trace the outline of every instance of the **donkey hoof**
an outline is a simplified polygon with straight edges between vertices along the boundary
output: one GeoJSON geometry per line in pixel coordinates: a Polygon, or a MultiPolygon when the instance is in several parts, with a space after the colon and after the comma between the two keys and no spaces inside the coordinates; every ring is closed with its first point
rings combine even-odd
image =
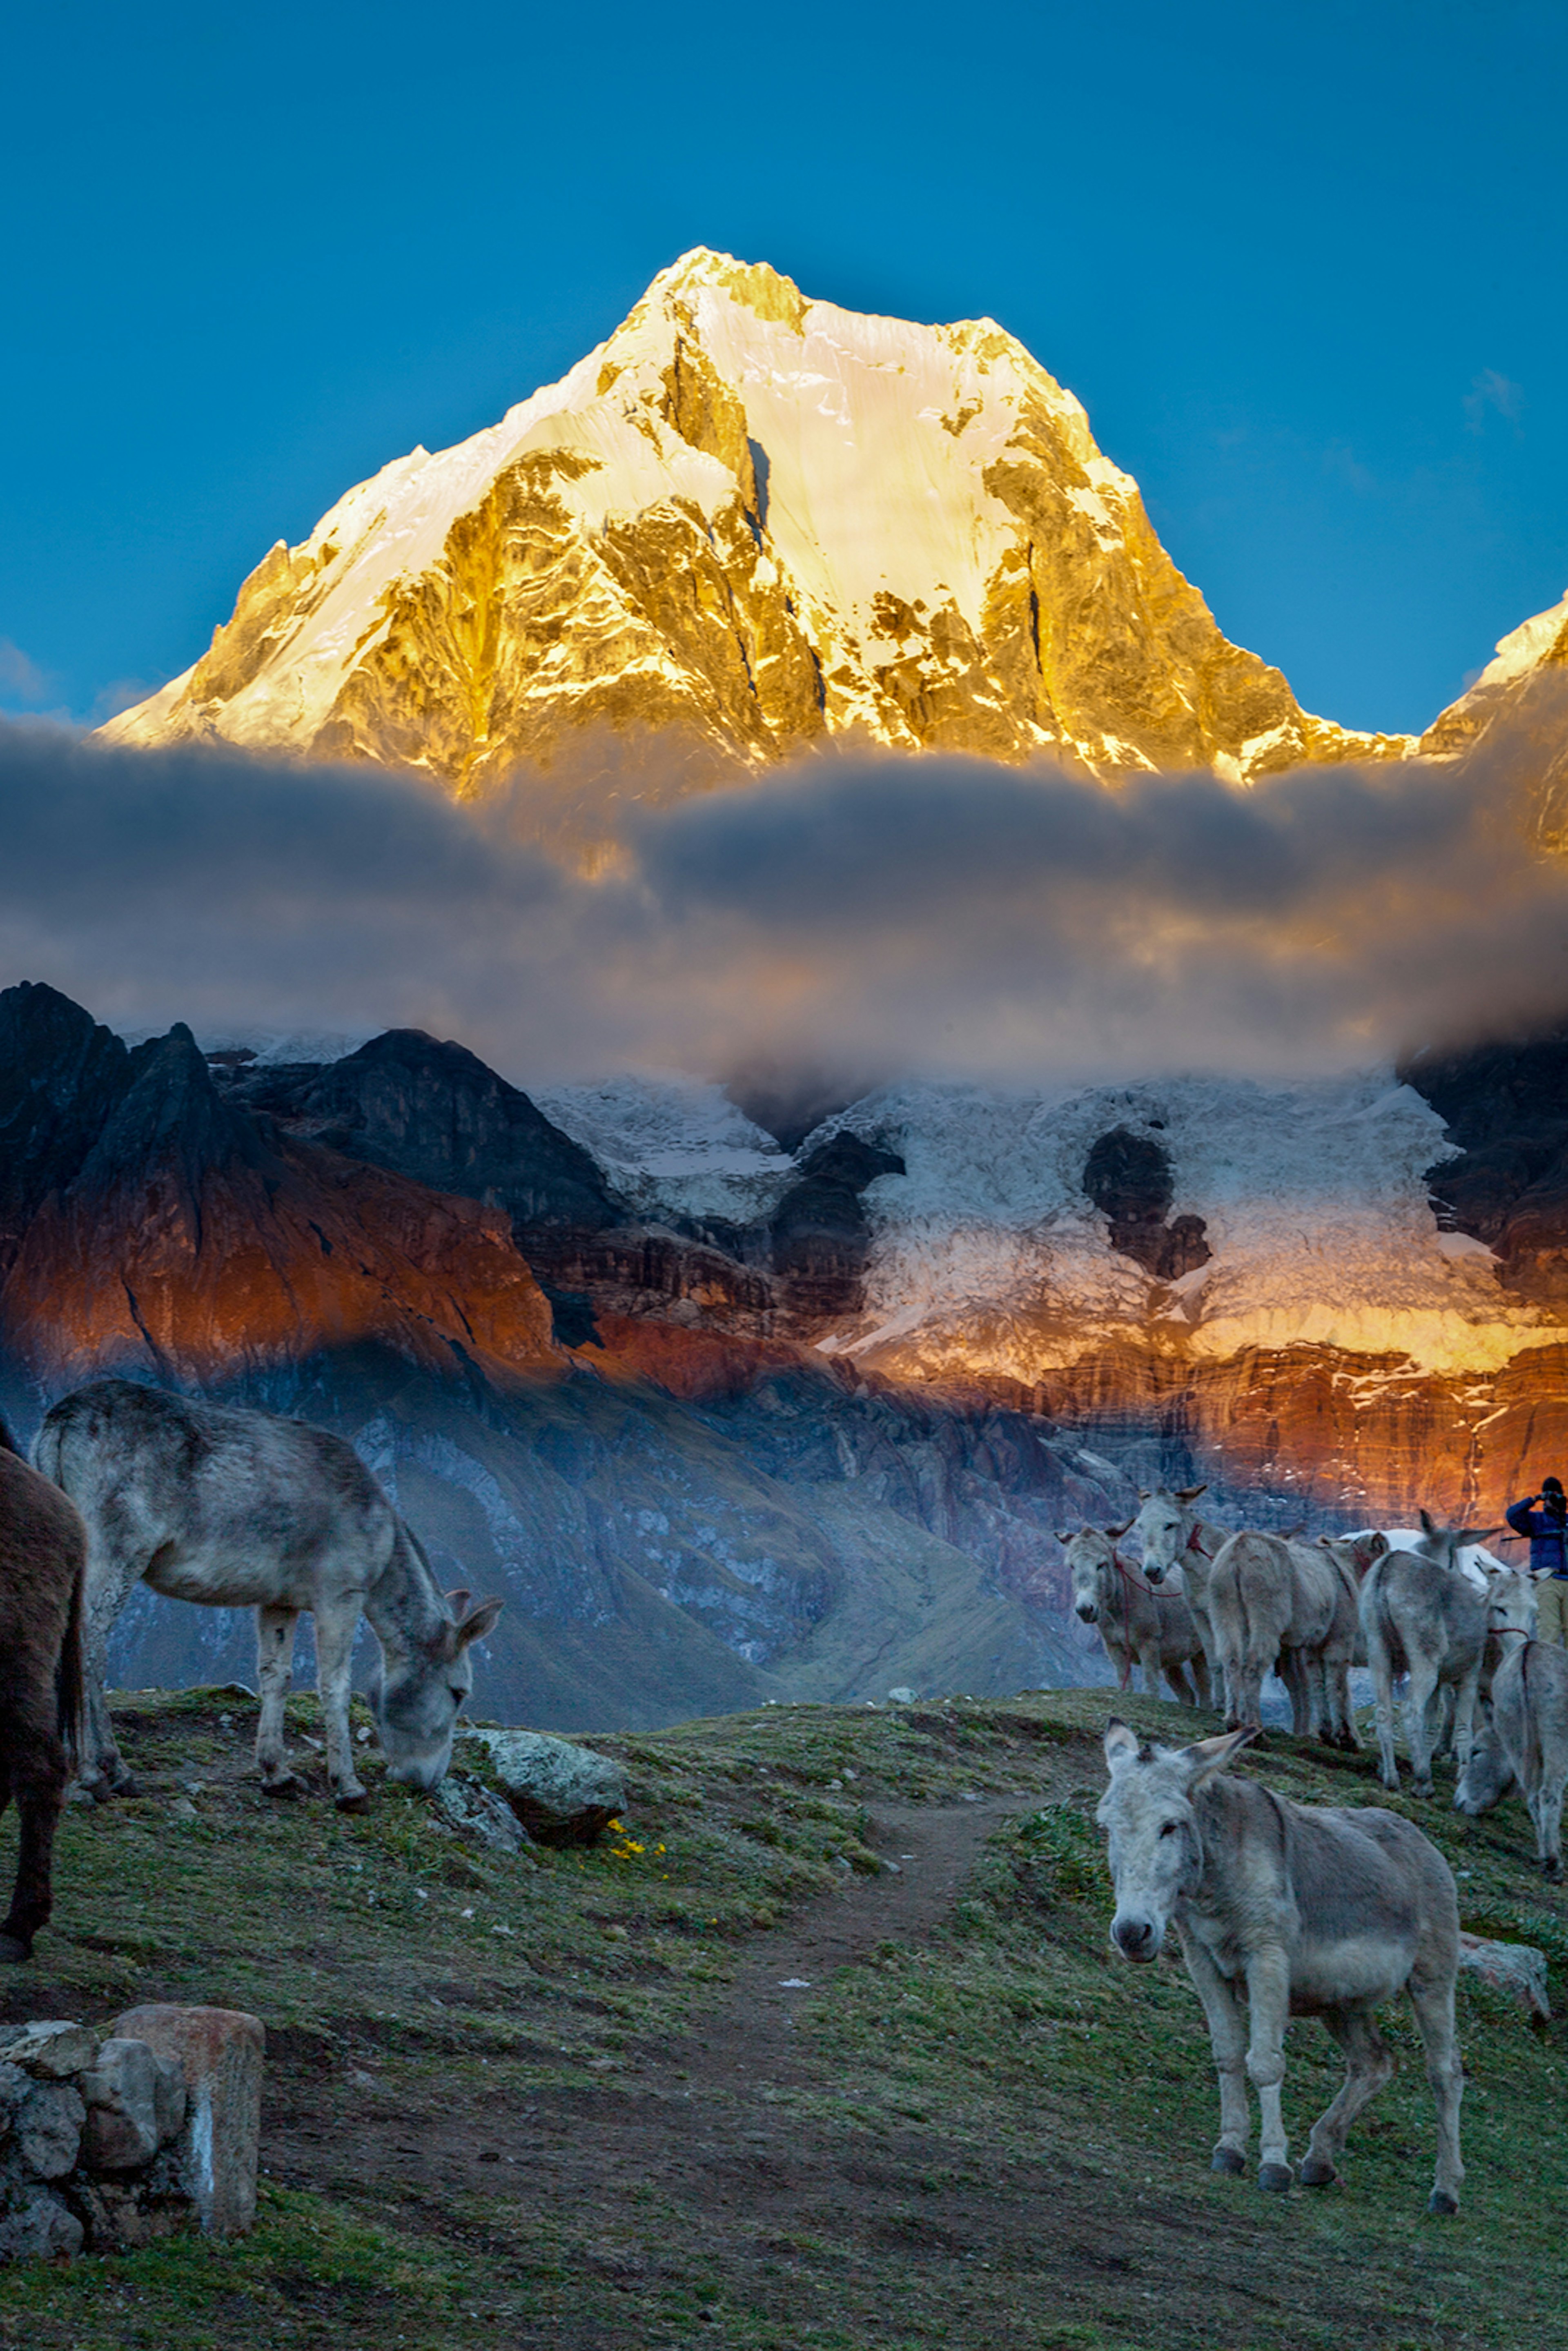
{"type": "Polygon", "coordinates": [[[1258,2173],[1258,2186],[1268,2192],[1287,2193],[1294,2184],[1294,2176],[1289,2164],[1262,2163],[1258,2173]]]}
{"type": "Polygon", "coordinates": [[[370,1801],[367,1792],[362,1790],[354,1792],[338,1794],[334,1800],[336,1807],[340,1812],[355,1815],[367,1813],[370,1809],[370,1801]]]}
{"type": "Polygon", "coordinates": [[[292,1772],[270,1778],[265,1778],[261,1784],[263,1793],[268,1797],[287,1800],[297,1799],[303,1792],[303,1782],[292,1772]]]}
{"type": "Polygon", "coordinates": [[[32,1940],[20,1938],[9,1933],[0,1934],[0,1964],[20,1964],[28,1961],[32,1955],[32,1940]]]}
{"type": "Polygon", "coordinates": [[[1560,1858],[1551,1856],[1541,1865],[1543,1877],[1551,1882],[1560,1882],[1563,1875],[1563,1865],[1560,1858]]]}
{"type": "Polygon", "coordinates": [[[1435,2188],[1428,2198],[1427,2209],[1429,2214],[1444,2217],[1452,2217],[1458,2214],[1459,2208],[1457,2197],[1435,2188]]]}
{"type": "Polygon", "coordinates": [[[1308,2156],[1301,2163],[1298,2176],[1300,2184],[1305,2188],[1325,2187],[1335,2182],[1339,2177],[1334,2166],[1328,2158],[1308,2156]]]}
{"type": "Polygon", "coordinates": [[[1241,2177],[1245,2170],[1245,2158],[1237,2150],[1222,2144],[1216,2147],[1211,2158],[1210,2169],[1213,2173],[1241,2177]]]}

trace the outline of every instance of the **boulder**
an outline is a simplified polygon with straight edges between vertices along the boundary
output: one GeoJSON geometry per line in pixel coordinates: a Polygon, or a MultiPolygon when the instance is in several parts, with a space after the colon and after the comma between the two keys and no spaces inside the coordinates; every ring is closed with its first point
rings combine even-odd
{"type": "Polygon", "coordinates": [[[492,1850],[510,1855],[521,1855],[528,1842],[528,1834],[510,1805],[484,1784],[463,1773],[449,1772],[437,1789],[434,1801],[437,1809],[455,1828],[492,1850]]]}
{"type": "Polygon", "coordinates": [[[24,2200],[0,2216],[0,2262],[34,2258],[73,2257],[81,2252],[85,2234],[81,2222],[58,2197],[43,2188],[27,2194],[24,2200]]]}
{"type": "Polygon", "coordinates": [[[30,2089],[32,2079],[19,2068],[6,2062],[0,2062],[0,2141],[4,2140],[9,2132],[16,2112],[30,2089]]]}
{"type": "Polygon", "coordinates": [[[1527,2014],[1549,2020],[1552,2013],[1547,1992],[1547,1961],[1545,1953],[1535,1946],[1488,1940],[1462,1931],[1460,1938],[1460,1969],[1516,2000],[1527,2014]]]}
{"type": "Polygon", "coordinates": [[[64,2081],[93,2064],[98,2052],[98,2038],[89,2027],[73,2022],[35,2022],[0,2041],[0,2061],[20,2066],[37,2079],[64,2081]]]}
{"type": "Polygon", "coordinates": [[[467,1734],[487,1746],[492,1766],[510,1805],[531,1836],[547,1844],[591,1844],[626,1803],[625,1778],[619,1765],[596,1752],[556,1736],[519,1729],[486,1730],[467,1734]]]}
{"type": "Polygon", "coordinates": [[[82,2157],[91,2169],[115,2173],[135,2170],[151,2162],[163,2141],[176,2134],[183,2123],[188,2098],[179,2069],[156,2054],[143,2039],[114,2038],[104,2043],[96,2066],[78,2078],[88,2110],[82,2157]]]}
{"type": "Polygon", "coordinates": [[[47,2181],[61,2178],[76,2168],[86,2118],[86,2106],[78,2090],[66,2083],[35,2080],[16,2111],[14,2130],[14,2148],[29,2172],[47,2181]]]}
{"type": "Polygon", "coordinates": [[[204,2231],[221,2236],[246,2233],[255,2223],[265,2031],[259,2019],[245,2012],[209,2008],[151,2005],[131,2010],[114,2021],[116,2037],[143,2042],[179,2074],[188,2098],[187,2115],[177,2146],[179,2182],[195,2207],[204,2231]]]}

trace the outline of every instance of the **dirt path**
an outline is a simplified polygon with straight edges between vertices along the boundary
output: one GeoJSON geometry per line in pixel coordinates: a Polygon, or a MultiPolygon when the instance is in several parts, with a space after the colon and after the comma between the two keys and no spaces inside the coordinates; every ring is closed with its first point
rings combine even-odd
{"type": "Polygon", "coordinates": [[[1107,2210],[1099,2180],[1067,2151],[1042,2139],[1032,2159],[980,2152],[948,2137],[941,2114],[910,2108],[908,2126],[860,2130],[801,2115],[800,2098],[838,2093],[831,2061],[793,2022],[798,2006],[886,1939],[918,1944],[949,1915],[983,1841],[999,1821],[1039,1802],[1038,1794],[935,1806],[873,1805],[873,1843],[897,1872],[852,1880],[749,1948],[739,1978],[689,2034],[637,2049],[594,2085],[536,2091],[525,2103],[481,2095],[416,2111],[364,2083],[280,2081],[263,2158],[277,2179],[331,2195],[378,2193],[415,2226],[462,2239],[503,2275],[528,2231],[558,2220],[578,2266],[627,2311],[624,2325],[601,2317],[566,2327],[507,2324],[507,2344],[560,2351],[637,2351],[693,2337],[660,2326],[648,2299],[706,2278],[728,2302],[806,2325],[821,2324],[824,2273],[841,2281],[846,2340],[921,2339],[946,2307],[962,2314],[956,2340],[994,2341],[1011,2332],[1019,2279],[1058,2273],[1079,2302],[1089,2276],[1106,2313],[1145,2325],[1151,2304],[1183,2270],[1198,2295],[1238,2295],[1241,2230],[1180,2198],[1139,2197],[1136,2215],[1107,2210]]]}
{"type": "MultiPolygon", "coordinates": [[[[785,1927],[751,1943],[734,1985],[688,2036],[641,2050],[596,2091],[540,2092],[522,2108],[484,2101],[462,2112],[402,2113],[392,2130],[378,2108],[346,2108],[335,2084],[291,2081],[277,2100],[264,2156],[277,2177],[331,2191],[382,2176],[440,2194],[444,2187],[485,2177],[478,2167],[498,2161],[531,2170],[586,2165],[606,2183],[626,2165],[644,2174],[653,2155],[649,2137],[689,2143],[694,2102],[719,2101],[731,2136],[746,2114],[747,2141],[787,2139],[794,2127],[766,2094],[813,2081],[821,2070],[798,2047],[793,2014],[808,1993],[886,1940],[919,1941],[947,1916],[982,1843],[998,1823],[1039,1800],[1019,1795],[944,1807],[883,1804],[873,1808],[872,1842],[892,1866],[875,1878],[856,1877],[807,1907],[785,1927]],[[580,2126],[585,2106],[594,2115],[596,2150],[580,2126]]],[[[373,2089],[361,2074],[354,2087],[373,2089]]]]}

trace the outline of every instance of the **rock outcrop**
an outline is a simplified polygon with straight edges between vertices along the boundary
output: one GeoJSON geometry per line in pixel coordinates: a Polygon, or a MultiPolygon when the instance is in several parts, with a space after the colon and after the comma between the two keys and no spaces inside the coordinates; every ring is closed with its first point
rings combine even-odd
{"type": "Polygon", "coordinates": [[[0,1344],[57,1393],[94,1371],[138,1372],[175,1381],[213,1382],[325,1350],[379,1341],[438,1371],[466,1352],[523,1374],[559,1369],[547,1305],[501,1215],[261,1126],[222,1098],[187,1028],[127,1051],[55,991],[33,987],[0,994],[0,1017],[16,1058],[6,1073],[16,1197],[32,1211],[11,1239],[0,1285],[0,1344]],[[52,1083],[27,1083],[27,1073],[47,1066],[52,1083]]]}
{"type": "Polygon", "coordinates": [[[1354,735],[1301,711],[1281,673],[1228,641],[1155,537],[1134,483],[1098,451],[1081,404],[991,320],[928,328],[814,303],[770,269],[697,248],[661,275],[616,332],[570,372],[465,444],[432,456],[420,448],[346,495],[299,548],[275,547],[243,587],[233,616],[193,669],[105,729],[111,740],[145,745],[202,739],[423,768],[460,797],[487,792],[523,765],[536,771],[525,814],[538,832],[590,854],[612,830],[616,795],[677,794],[709,780],[712,758],[758,764],[836,737],[1018,758],[1044,751],[1098,775],[1210,765],[1243,782],[1311,760],[1405,756],[1407,737],[1354,735]],[[674,736],[710,757],[618,778],[591,745],[604,733],[674,736]]]}

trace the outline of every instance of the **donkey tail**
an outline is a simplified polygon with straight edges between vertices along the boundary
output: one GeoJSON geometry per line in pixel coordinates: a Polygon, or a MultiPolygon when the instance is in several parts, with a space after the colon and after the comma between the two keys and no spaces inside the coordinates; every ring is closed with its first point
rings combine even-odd
{"type": "Polygon", "coordinates": [[[86,1568],[85,1559],[78,1567],[73,1579],[67,1625],[57,1663],[55,1678],[57,1733],[74,1764],[79,1761],[80,1737],[85,1713],[84,1679],[84,1614],[86,1568]]]}

